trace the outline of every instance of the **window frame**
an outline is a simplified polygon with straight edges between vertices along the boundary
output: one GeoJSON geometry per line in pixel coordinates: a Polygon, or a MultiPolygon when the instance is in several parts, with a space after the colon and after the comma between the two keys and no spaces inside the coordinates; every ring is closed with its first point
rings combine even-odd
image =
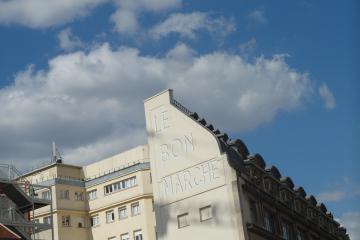
{"type": "Polygon", "coordinates": [[[209,205],[202,207],[199,209],[200,221],[201,222],[207,221],[212,219],[213,218],[212,209],[212,205],[209,205]],[[208,216],[205,218],[203,218],[203,214],[202,214],[204,210],[209,210],[209,216],[208,216]]]}
{"type": "Polygon", "coordinates": [[[189,213],[187,212],[185,213],[184,213],[177,215],[178,229],[184,228],[188,226],[190,226],[190,224],[188,220],[189,213]],[[184,218],[185,220],[185,224],[181,224],[182,222],[181,223],[181,218],[184,218]]]}
{"type": "Polygon", "coordinates": [[[106,219],[106,223],[111,223],[115,221],[115,213],[113,209],[111,210],[109,210],[105,212],[106,219]],[[108,219],[109,213],[111,214],[111,220],[108,219]]]}
{"type": "Polygon", "coordinates": [[[131,214],[132,216],[136,216],[141,214],[140,203],[138,202],[134,202],[136,203],[132,203],[131,206],[131,214]],[[136,212],[134,211],[135,207],[138,207],[135,209],[139,210],[136,212]]]}

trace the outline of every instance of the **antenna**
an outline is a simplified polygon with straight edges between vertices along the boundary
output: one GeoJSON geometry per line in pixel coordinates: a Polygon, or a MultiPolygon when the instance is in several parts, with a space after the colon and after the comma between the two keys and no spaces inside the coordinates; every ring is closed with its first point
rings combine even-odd
{"type": "Polygon", "coordinates": [[[52,144],[52,162],[61,163],[62,163],[62,158],[60,154],[60,153],[56,147],[55,141],[53,141],[52,144]]]}

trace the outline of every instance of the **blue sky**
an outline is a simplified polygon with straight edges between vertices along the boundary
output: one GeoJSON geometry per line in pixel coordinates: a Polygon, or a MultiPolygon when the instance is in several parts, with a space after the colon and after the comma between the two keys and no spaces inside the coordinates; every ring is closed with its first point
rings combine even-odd
{"type": "Polygon", "coordinates": [[[19,0],[8,1],[0,0],[0,158],[7,162],[13,161],[20,168],[25,169],[49,159],[51,141],[55,139],[67,163],[82,164],[100,159],[145,142],[144,120],[142,100],[165,88],[173,88],[177,99],[228,132],[231,137],[243,139],[252,153],[260,153],[269,165],[276,165],[284,176],[291,176],[296,185],[302,185],[306,191],[324,202],[337,218],[347,226],[354,240],[360,237],[360,150],[359,69],[359,4],[355,1],[283,1],[270,4],[266,1],[220,1],[142,0],[81,0],[74,2],[30,0],[25,3],[19,0]]]}

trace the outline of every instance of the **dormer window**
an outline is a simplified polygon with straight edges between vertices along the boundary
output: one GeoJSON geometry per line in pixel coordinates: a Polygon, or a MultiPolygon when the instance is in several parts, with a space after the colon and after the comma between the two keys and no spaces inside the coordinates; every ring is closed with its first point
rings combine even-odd
{"type": "Polygon", "coordinates": [[[265,191],[269,193],[271,193],[272,189],[272,183],[270,179],[266,179],[264,182],[265,191]]]}

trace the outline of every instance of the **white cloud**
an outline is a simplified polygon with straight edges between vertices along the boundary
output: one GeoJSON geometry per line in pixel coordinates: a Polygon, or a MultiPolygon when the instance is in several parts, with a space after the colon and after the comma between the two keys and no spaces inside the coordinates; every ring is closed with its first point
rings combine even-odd
{"type": "Polygon", "coordinates": [[[246,53],[253,52],[255,50],[257,42],[255,38],[251,38],[251,39],[245,42],[240,44],[239,47],[241,53],[246,53]]]}
{"type": "Polygon", "coordinates": [[[72,30],[70,28],[66,28],[59,32],[58,37],[60,48],[66,51],[70,51],[75,49],[80,48],[84,46],[84,42],[83,44],[79,37],[75,36],[72,34],[72,30]]]}
{"type": "Polygon", "coordinates": [[[114,22],[115,26],[114,28],[116,32],[124,33],[132,35],[136,33],[137,32],[139,28],[139,24],[137,18],[137,14],[133,11],[118,9],[111,17],[111,21],[114,22]]]}
{"type": "Polygon", "coordinates": [[[332,191],[324,192],[320,193],[317,197],[317,200],[320,202],[334,202],[339,201],[345,198],[346,195],[344,191],[339,190],[336,190],[332,191]]]}
{"type": "Polygon", "coordinates": [[[248,62],[237,55],[224,52],[214,52],[198,56],[196,52],[183,44],[179,44],[165,55],[154,57],[141,55],[137,49],[127,48],[111,49],[107,43],[88,52],[77,52],[64,54],[50,60],[48,69],[35,71],[30,67],[17,74],[13,85],[0,90],[0,131],[2,136],[0,140],[0,157],[3,161],[12,159],[19,163],[49,158],[51,141],[55,140],[65,157],[65,161],[75,163],[92,161],[110,155],[137,144],[145,143],[143,100],[159,91],[170,87],[175,90],[175,97],[191,109],[198,112],[221,129],[231,131],[239,131],[253,128],[270,121],[281,111],[291,111],[302,105],[311,91],[311,83],[306,74],[300,73],[288,66],[283,56],[276,55],[271,58],[258,57],[254,63],[248,62]]]}
{"type": "Polygon", "coordinates": [[[256,9],[254,10],[248,14],[248,18],[258,23],[261,23],[262,24],[267,22],[267,20],[265,16],[265,13],[263,9],[256,9]]]}
{"type": "Polygon", "coordinates": [[[360,240],[360,212],[347,212],[342,215],[341,219],[339,219],[340,223],[346,228],[351,240],[360,240]]]}
{"type": "Polygon", "coordinates": [[[202,30],[206,30],[212,33],[218,37],[224,37],[231,32],[235,31],[236,28],[233,20],[228,20],[222,17],[216,18],[212,16],[207,13],[199,12],[194,12],[192,13],[175,13],[170,15],[167,19],[155,26],[150,30],[150,34],[153,38],[158,39],[162,37],[166,36],[172,33],[176,33],[185,38],[196,38],[196,33],[202,30]]]}
{"type": "Polygon", "coordinates": [[[333,94],[325,83],[322,83],[318,90],[319,90],[319,93],[322,98],[324,102],[325,108],[329,110],[331,110],[335,108],[336,107],[336,103],[335,98],[333,94]]]}
{"type": "Polygon", "coordinates": [[[17,24],[33,28],[44,28],[67,23],[70,22],[76,18],[85,16],[90,12],[88,11],[109,0],[78,0],[74,1],[68,0],[18,0],[0,0],[0,24],[17,24]]]}
{"type": "Polygon", "coordinates": [[[115,24],[114,30],[121,33],[126,34],[133,35],[139,31],[140,26],[138,18],[140,13],[145,12],[152,12],[157,13],[165,11],[179,7],[181,4],[181,0],[115,0],[117,7],[117,11],[109,19],[115,24]]]}

